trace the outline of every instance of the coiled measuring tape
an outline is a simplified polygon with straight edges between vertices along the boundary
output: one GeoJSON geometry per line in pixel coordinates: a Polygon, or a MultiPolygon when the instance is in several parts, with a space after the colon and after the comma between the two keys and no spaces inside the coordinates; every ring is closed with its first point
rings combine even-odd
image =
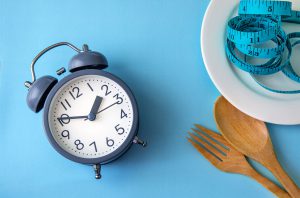
{"type": "Polygon", "coordinates": [[[270,88],[256,80],[253,75],[269,75],[279,72],[283,72],[287,77],[296,82],[300,83],[300,77],[294,70],[290,62],[293,47],[300,44],[300,40],[291,43],[292,39],[300,38],[300,32],[297,32],[286,34],[281,26],[282,22],[296,23],[300,24],[300,12],[292,10],[292,3],[285,1],[248,0],[241,0],[239,7],[239,16],[234,17],[228,22],[227,31],[226,53],[230,61],[239,68],[251,74],[254,80],[260,85],[266,89],[273,92],[287,94],[300,93],[300,90],[290,90],[286,91],[270,88]],[[246,61],[248,57],[260,59],[267,59],[266,63],[254,65],[246,61]],[[270,41],[274,43],[276,47],[267,47],[263,45],[270,41]],[[239,54],[244,55],[243,58],[239,54]]]}

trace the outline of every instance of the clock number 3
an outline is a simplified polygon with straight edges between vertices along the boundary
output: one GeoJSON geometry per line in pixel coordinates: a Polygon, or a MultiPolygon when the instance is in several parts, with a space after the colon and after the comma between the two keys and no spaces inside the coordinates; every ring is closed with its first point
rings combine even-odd
{"type": "Polygon", "coordinates": [[[114,144],[114,140],[112,139],[106,138],[106,142],[107,146],[112,147],[114,144]]]}
{"type": "Polygon", "coordinates": [[[75,144],[77,149],[80,150],[82,150],[84,148],[84,144],[79,140],[77,140],[79,139],[75,140],[74,144],[75,144]]]}
{"type": "Polygon", "coordinates": [[[117,102],[117,104],[121,104],[123,102],[123,98],[118,96],[120,95],[118,94],[117,94],[112,97],[116,98],[117,102]]]}

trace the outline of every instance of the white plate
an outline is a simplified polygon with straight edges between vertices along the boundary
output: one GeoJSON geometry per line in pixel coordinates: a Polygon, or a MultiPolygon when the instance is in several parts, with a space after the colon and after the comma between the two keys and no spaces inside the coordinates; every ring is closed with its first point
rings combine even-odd
{"type": "MultiPolygon", "coordinates": [[[[238,109],[251,116],[266,122],[289,125],[296,124],[300,124],[300,94],[279,94],[268,91],[260,86],[251,78],[249,74],[238,69],[229,62],[225,53],[225,41],[226,39],[225,32],[228,20],[237,15],[237,10],[240,0],[223,1],[219,0],[212,0],[206,12],[203,23],[201,33],[201,44],[202,54],[206,68],[213,82],[222,95],[238,109]]],[[[270,87],[285,90],[296,90],[300,89],[300,84],[292,81],[286,77],[281,72],[273,75],[262,78],[260,77],[257,79],[270,87]]],[[[292,65],[299,65],[295,70],[300,74],[300,59],[296,60],[296,56],[300,57],[300,47],[293,48],[292,65]]],[[[300,31],[300,24],[284,24],[284,29],[288,32],[300,31]]],[[[293,9],[300,10],[300,4],[299,0],[293,0],[293,9]]]]}

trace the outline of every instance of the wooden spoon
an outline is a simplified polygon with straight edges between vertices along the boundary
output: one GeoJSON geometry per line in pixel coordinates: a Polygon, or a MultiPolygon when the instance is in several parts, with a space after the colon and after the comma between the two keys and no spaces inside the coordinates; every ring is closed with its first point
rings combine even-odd
{"type": "Polygon", "coordinates": [[[283,169],[278,161],[274,151],[270,137],[266,126],[264,122],[260,121],[249,116],[243,113],[236,108],[232,105],[223,97],[219,97],[215,104],[214,113],[216,123],[218,128],[221,132],[227,141],[240,152],[249,157],[255,160],[263,165],[272,172],[277,179],[281,182],[284,187],[292,197],[300,198],[300,192],[297,186],[283,169]]]}

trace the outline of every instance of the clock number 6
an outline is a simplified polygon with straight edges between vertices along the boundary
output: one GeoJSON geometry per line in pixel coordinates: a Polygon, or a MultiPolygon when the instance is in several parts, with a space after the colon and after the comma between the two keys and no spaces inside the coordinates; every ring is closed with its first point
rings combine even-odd
{"type": "Polygon", "coordinates": [[[79,140],[75,140],[74,144],[75,144],[77,149],[80,150],[82,150],[84,148],[84,144],[79,140]]]}
{"type": "Polygon", "coordinates": [[[115,140],[111,139],[106,138],[106,142],[107,146],[112,147],[114,145],[114,141],[115,140]]]}
{"type": "Polygon", "coordinates": [[[119,127],[120,124],[117,124],[115,127],[115,129],[119,135],[122,135],[125,131],[126,130],[122,127],[119,127]]]}

